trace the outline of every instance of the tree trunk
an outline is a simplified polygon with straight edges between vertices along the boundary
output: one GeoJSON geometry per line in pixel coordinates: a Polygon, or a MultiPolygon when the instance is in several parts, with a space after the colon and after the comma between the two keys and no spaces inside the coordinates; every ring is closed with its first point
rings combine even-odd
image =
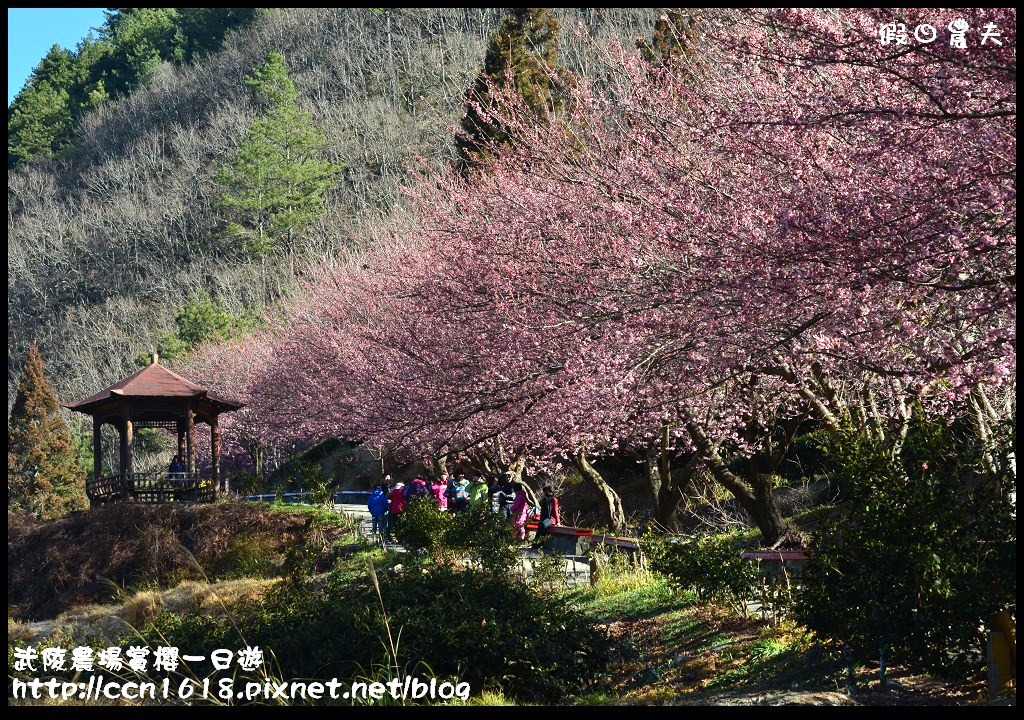
{"type": "Polygon", "coordinates": [[[666,484],[671,484],[671,465],[669,453],[671,440],[670,433],[671,426],[667,421],[663,421],[662,425],[661,442],[658,463],[658,470],[662,488],[666,484]]]}
{"type": "Polygon", "coordinates": [[[770,547],[778,543],[788,531],[788,527],[782,518],[771,489],[771,476],[754,476],[753,489],[727,468],[717,449],[697,422],[687,419],[686,426],[695,444],[703,456],[708,468],[717,481],[731,493],[750,516],[761,532],[764,545],[770,547]]]}
{"type": "Polygon", "coordinates": [[[447,455],[442,455],[439,457],[431,458],[431,470],[433,475],[438,478],[443,474],[447,473],[447,455]]]}
{"type": "Polygon", "coordinates": [[[976,436],[981,443],[982,449],[982,461],[987,474],[995,478],[998,474],[992,451],[990,423],[995,412],[989,413],[991,406],[979,384],[971,392],[969,399],[969,404],[972,410],[971,416],[973,428],[976,436]]]}
{"type": "MultiPolygon", "coordinates": [[[[799,396],[805,400],[824,424],[828,430],[833,432],[840,427],[840,420],[821,397],[799,377],[793,369],[777,354],[775,358],[778,367],[763,368],[764,372],[778,376],[795,386],[799,396]]],[[[815,378],[814,383],[826,398],[834,397],[834,389],[829,386],[819,367],[814,370],[815,378]]]]}
{"type": "Polygon", "coordinates": [[[648,447],[645,451],[645,465],[649,488],[651,492],[653,504],[657,511],[659,504],[659,498],[662,484],[658,461],[658,452],[653,448],[648,447]]]}
{"type": "Polygon", "coordinates": [[[513,482],[519,482],[526,493],[528,505],[539,508],[539,499],[535,491],[523,477],[526,465],[526,458],[521,455],[517,455],[515,459],[510,463],[506,471],[512,475],[513,482]]]}
{"type": "Polygon", "coordinates": [[[466,456],[476,472],[486,479],[494,475],[494,469],[489,459],[485,453],[479,452],[467,452],[466,456]]]}
{"type": "Polygon", "coordinates": [[[677,488],[663,484],[659,491],[657,498],[657,504],[655,514],[655,520],[659,527],[672,531],[677,530],[679,526],[677,515],[678,506],[682,499],[683,493],[677,488]]]}
{"type": "Polygon", "coordinates": [[[512,477],[513,482],[522,482],[522,476],[525,469],[525,458],[521,456],[516,456],[514,460],[505,467],[505,472],[508,472],[512,477]]]}
{"type": "Polygon", "coordinates": [[[246,440],[244,437],[241,442],[249,458],[253,468],[253,473],[258,479],[261,486],[266,484],[265,451],[263,444],[256,440],[246,440]]]}
{"type": "Polygon", "coordinates": [[[681,469],[669,474],[669,482],[662,482],[658,493],[655,519],[660,526],[670,530],[678,530],[678,520],[676,515],[678,508],[693,480],[700,468],[700,453],[694,453],[681,469]]]}
{"type": "Polygon", "coordinates": [[[791,528],[783,519],[772,489],[773,475],[756,474],[751,477],[750,483],[753,488],[754,501],[751,508],[747,508],[761,532],[765,546],[773,547],[777,544],[790,532],[791,528]]]}
{"type": "Polygon", "coordinates": [[[614,533],[624,532],[626,528],[625,516],[620,497],[593,466],[589,463],[584,452],[580,451],[573,456],[574,463],[584,479],[588,481],[600,494],[604,500],[608,525],[614,533]]]}

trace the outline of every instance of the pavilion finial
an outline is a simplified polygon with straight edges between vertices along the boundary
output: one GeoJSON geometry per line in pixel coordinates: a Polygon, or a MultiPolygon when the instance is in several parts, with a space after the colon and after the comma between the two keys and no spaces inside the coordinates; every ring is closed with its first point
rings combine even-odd
{"type": "Polygon", "coordinates": [[[158,352],[154,351],[152,354],[152,364],[154,365],[159,364],[159,357],[158,352]]]}

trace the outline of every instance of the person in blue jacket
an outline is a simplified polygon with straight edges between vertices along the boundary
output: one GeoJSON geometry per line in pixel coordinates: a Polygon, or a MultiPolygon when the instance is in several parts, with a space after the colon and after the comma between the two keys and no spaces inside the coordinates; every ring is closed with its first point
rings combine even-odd
{"type": "Polygon", "coordinates": [[[431,489],[432,483],[427,479],[420,477],[415,477],[407,488],[405,495],[407,502],[419,497],[423,497],[427,498],[432,497],[431,489]]]}
{"type": "Polygon", "coordinates": [[[387,518],[389,510],[389,504],[387,496],[385,492],[380,485],[375,487],[368,501],[368,508],[371,514],[372,522],[372,533],[387,533],[387,518]]]}

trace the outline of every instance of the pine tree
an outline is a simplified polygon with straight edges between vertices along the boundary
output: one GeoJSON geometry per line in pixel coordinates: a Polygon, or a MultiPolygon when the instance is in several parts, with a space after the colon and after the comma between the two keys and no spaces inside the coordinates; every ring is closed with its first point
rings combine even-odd
{"type": "Polygon", "coordinates": [[[76,465],[70,432],[60,415],[57,397],[45,374],[42,357],[35,342],[29,350],[9,422],[8,477],[9,508],[27,512],[37,517],[49,518],[60,517],[70,511],[85,507],[84,476],[76,465]]]}
{"type": "Polygon", "coordinates": [[[189,8],[187,12],[182,12],[179,17],[180,35],[182,39],[180,57],[176,58],[188,62],[203,54],[219,49],[228,31],[234,28],[247,23],[265,10],[261,8],[248,8],[238,7],[220,8],[213,7],[209,8],[189,8]]]}
{"type": "Polygon", "coordinates": [[[564,73],[556,65],[559,30],[559,20],[545,8],[515,8],[511,14],[503,17],[500,27],[492,36],[485,58],[484,67],[467,94],[465,105],[465,115],[461,122],[462,133],[456,138],[460,169],[465,173],[472,169],[486,164],[491,154],[489,145],[510,143],[508,133],[498,123],[482,118],[476,106],[488,107],[489,82],[498,87],[512,87],[540,117],[561,107],[559,89],[551,76],[551,72],[564,73]]]}
{"type": "Polygon", "coordinates": [[[106,55],[91,71],[104,81],[105,91],[114,96],[126,95],[136,88],[144,86],[151,78],[162,61],[182,58],[184,38],[180,30],[181,14],[177,8],[115,8],[106,12],[107,19],[100,31],[100,39],[112,48],[112,52],[106,55]]]}
{"type": "Polygon", "coordinates": [[[74,59],[71,53],[55,44],[33,71],[26,84],[9,107],[9,167],[35,158],[52,156],[59,151],[72,122],[72,110],[68,90],[74,80],[74,59]]]}
{"type": "Polygon", "coordinates": [[[84,114],[109,99],[123,96],[146,84],[162,62],[188,61],[219,48],[228,31],[248,22],[260,12],[255,8],[111,8],[97,34],[91,33],[80,42],[74,52],[53,46],[9,106],[9,168],[38,158],[58,155],[71,144],[76,126],[84,114]]]}
{"type": "Polygon", "coordinates": [[[298,94],[281,54],[272,51],[264,64],[245,80],[267,112],[250,127],[233,161],[219,173],[216,179],[226,190],[215,206],[225,213],[228,224],[222,236],[242,243],[246,250],[262,255],[284,244],[290,248],[294,232],[323,215],[326,210],[326,192],[335,185],[337,174],[343,166],[319,158],[327,144],[326,139],[313,125],[311,113],[299,107],[298,94]]]}

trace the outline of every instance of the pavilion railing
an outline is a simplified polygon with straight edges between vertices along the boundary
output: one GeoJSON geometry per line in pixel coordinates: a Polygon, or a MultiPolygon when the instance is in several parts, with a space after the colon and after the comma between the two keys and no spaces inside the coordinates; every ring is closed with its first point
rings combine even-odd
{"type": "Polygon", "coordinates": [[[122,501],[150,503],[175,502],[207,502],[215,499],[215,490],[212,479],[191,473],[145,472],[147,473],[126,473],[90,478],[86,482],[86,493],[93,504],[122,501]]]}

